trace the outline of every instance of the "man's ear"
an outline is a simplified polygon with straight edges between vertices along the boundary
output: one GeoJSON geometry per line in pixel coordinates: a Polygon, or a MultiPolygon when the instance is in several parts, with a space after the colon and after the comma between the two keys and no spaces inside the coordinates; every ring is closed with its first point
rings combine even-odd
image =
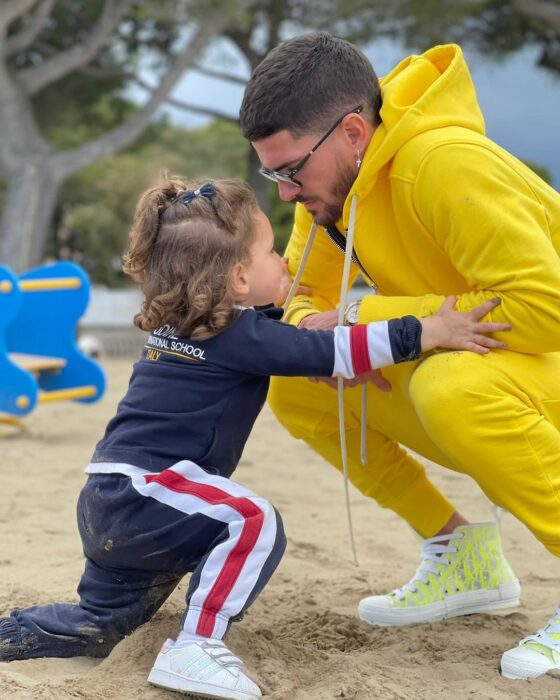
{"type": "Polygon", "coordinates": [[[371,138],[372,128],[361,115],[352,113],[347,116],[344,121],[344,133],[353,148],[357,148],[361,150],[365,148],[364,144],[371,138]]]}
{"type": "Polygon", "coordinates": [[[232,269],[230,273],[230,281],[231,289],[237,301],[244,300],[249,295],[250,289],[249,280],[246,269],[242,262],[237,262],[232,269]]]}

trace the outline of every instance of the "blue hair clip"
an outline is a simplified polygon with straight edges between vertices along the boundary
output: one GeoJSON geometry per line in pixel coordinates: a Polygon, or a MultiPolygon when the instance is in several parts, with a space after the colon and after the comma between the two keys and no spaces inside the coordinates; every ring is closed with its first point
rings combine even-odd
{"type": "Polygon", "coordinates": [[[216,188],[212,182],[207,182],[199,187],[195,190],[188,190],[181,196],[181,200],[186,206],[194,199],[199,196],[206,197],[204,198],[211,199],[216,193],[216,188]]]}

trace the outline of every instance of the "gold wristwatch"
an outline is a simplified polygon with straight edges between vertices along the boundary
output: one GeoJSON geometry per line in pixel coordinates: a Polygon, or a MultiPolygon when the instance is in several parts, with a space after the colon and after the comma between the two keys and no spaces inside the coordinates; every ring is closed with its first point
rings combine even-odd
{"type": "Polygon", "coordinates": [[[357,300],[350,303],[346,308],[344,315],[344,326],[355,326],[358,322],[358,316],[361,300],[357,300]]]}

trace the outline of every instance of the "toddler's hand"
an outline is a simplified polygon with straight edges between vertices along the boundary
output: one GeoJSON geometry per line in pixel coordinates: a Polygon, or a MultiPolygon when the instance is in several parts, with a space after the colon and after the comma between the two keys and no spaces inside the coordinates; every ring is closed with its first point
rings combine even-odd
{"type": "Polygon", "coordinates": [[[486,335],[490,333],[511,331],[511,324],[482,322],[480,320],[502,302],[499,298],[493,299],[466,313],[462,313],[454,310],[456,296],[449,296],[444,302],[435,316],[420,319],[422,326],[421,347],[423,352],[438,348],[443,348],[461,350],[467,350],[480,354],[487,354],[491,348],[505,348],[507,344],[486,335]]]}

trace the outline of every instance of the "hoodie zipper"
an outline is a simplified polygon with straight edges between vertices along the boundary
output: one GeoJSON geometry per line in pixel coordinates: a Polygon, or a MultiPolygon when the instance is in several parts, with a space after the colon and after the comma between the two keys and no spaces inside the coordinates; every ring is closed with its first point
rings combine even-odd
{"type": "MultiPolygon", "coordinates": [[[[336,226],[331,226],[325,228],[328,237],[338,249],[345,253],[346,249],[346,237],[340,232],[336,226]]],[[[352,250],[352,262],[357,265],[365,279],[376,292],[378,292],[378,286],[371,276],[366,271],[356,254],[355,249],[352,250]]]]}

